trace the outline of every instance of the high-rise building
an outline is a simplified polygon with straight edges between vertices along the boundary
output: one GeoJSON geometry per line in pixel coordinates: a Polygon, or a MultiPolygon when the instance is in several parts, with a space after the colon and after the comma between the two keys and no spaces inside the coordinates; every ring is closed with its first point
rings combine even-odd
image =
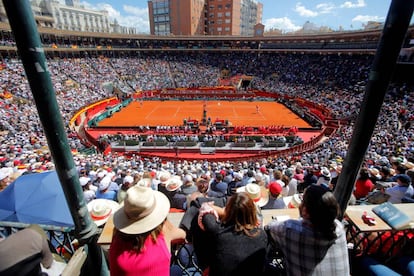
{"type": "Polygon", "coordinates": [[[149,0],[148,5],[150,24],[150,33],[154,35],[229,35],[250,36],[254,36],[254,26],[262,21],[263,5],[255,0],[149,0]]]}

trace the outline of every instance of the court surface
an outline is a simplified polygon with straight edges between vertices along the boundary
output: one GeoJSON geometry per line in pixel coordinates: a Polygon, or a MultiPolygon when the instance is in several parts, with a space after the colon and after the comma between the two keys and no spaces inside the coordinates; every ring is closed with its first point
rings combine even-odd
{"type": "Polygon", "coordinates": [[[144,101],[142,102],[134,101],[120,111],[115,113],[110,117],[99,122],[98,126],[125,127],[148,125],[151,126],[163,126],[167,125],[176,126],[183,125],[184,119],[188,120],[192,119],[197,120],[201,123],[203,116],[203,109],[205,104],[206,112],[206,118],[210,118],[213,123],[218,119],[223,120],[228,120],[231,126],[280,126],[289,127],[293,126],[307,128],[311,126],[282,104],[275,102],[251,101],[193,101],[187,100],[185,101],[144,101]]]}

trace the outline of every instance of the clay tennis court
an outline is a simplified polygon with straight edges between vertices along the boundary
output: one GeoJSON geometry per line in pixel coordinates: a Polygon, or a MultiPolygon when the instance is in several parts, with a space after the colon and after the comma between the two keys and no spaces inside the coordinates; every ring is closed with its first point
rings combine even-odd
{"type": "Polygon", "coordinates": [[[146,101],[142,102],[133,101],[119,112],[114,113],[110,118],[107,118],[99,122],[99,126],[114,127],[122,127],[147,125],[152,126],[162,126],[169,125],[174,126],[183,125],[184,119],[188,120],[190,119],[197,120],[201,123],[203,115],[203,105],[206,104],[206,118],[210,118],[213,123],[217,119],[224,120],[228,120],[231,126],[283,126],[288,127],[295,126],[301,128],[309,128],[311,126],[282,104],[275,102],[251,101],[152,101],[146,101]]]}

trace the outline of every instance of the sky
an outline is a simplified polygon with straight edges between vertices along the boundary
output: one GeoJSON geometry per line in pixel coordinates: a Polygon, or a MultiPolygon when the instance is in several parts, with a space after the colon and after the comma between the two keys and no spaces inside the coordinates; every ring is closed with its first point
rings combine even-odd
{"type": "MultiPolygon", "coordinates": [[[[306,22],[312,23],[317,27],[328,27],[335,31],[342,29],[345,30],[362,30],[368,21],[375,21],[384,22],[387,15],[391,0],[329,0],[325,1],[305,0],[300,1],[282,0],[261,0],[263,7],[263,13],[262,22],[265,26],[265,30],[274,29],[278,29],[286,33],[301,29],[306,22]]],[[[80,0],[82,5],[86,8],[98,10],[107,10],[111,19],[116,19],[121,26],[136,27],[138,33],[149,33],[149,24],[148,17],[147,0],[80,0]]]]}

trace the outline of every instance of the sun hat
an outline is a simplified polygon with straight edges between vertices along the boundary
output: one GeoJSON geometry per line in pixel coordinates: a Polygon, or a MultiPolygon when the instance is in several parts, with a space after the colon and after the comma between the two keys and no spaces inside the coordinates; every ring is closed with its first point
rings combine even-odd
{"type": "Polygon", "coordinates": [[[302,195],[300,194],[294,194],[291,198],[290,202],[288,203],[288,207],[291,208],[298,208],[302,201],[302,195]]]}
{"type": "Polygon", "coordinates": [[[104,177],[99,183],[99,191],[102,191],[106,189],[110,186],[111,180],[109,177],[104,177]]]}
{"type": "Polygon", "coordinates": [[[409,169],[413,169],[414,167],[414,163],[409,161],[403,164],[409,171],[409,169]]]}
{"type": "Polygon", "coordinates": [[[179,177],[175,176],[174,176],[167,181],[166,186],[166,190],[171,191],[175,191],[179,189],[183,184],[182,180],[179,177]]]}
{"type": "Polygon", "coordinates": [[[170,203],[167,197],[162,193],[145,187],[137,186],[133,186],[127,190],[126,196],[123,202],[123,206],[116,211],[114,215],[114,226],[120,231],[127,234],[139,234],[147,232],[153,229],[164,221],[168,214],[170,209],[170,203]]]}
{"type": "Polygon", "coordinates": [[[104,224],[105,224],[109,217],[115,213],[120,207],[119,203],[113,200],[105,199],[100,198],[102,199],[95,199],[89,202],[87,205],[88,210],[92,219],[98,227],[104,224]]]}
{"type": "Polygon", "coordinates": [[[372,177],[379,178],[380,178],[380,172],[377,168],[373,167],[371,168],[369,168],[369,173],[370,173],[372,177]]]}
{"type": "Polygon", "coordinates": [[[246,185],[236,189],[236,192],[246,192],[253,201],[260,207],[266,205],[269,199],[269,195],[267,190],[265,188],[258,185],[254,183],[250,183],[246,185]]]}
{"type": "Polygon", "coordinates": [[[140,179],[136,185],[138,186],[145,187],[151,187],[152,181],[150,178],[144,178],[140,179]]]}
{"type": "Polygon", "coordinates": [[[160,183],[165,185],[167,181],[171,178],[171,173],[167,171],[161,171],[159,175],[159,177],[160,183]]]}
{"type": "Polygon", "coordinates": [[[88,177],[83,176],[79,178],[79,183],[80,181],[81,186],[84,186],[92,180],[88,177]]]}
{"type": "Polygon", "coordinates": [[[123,181],[124,185],[125,183],[129,183],[129,184],[133,183],[134,180],[132,176],[130,175],[128,175],[124,177],[123,181]]]}
{"type": "Polygon", "coordinates": [[[322,167],[320,172],[322,176],[327,177],[325,178],[330,178],[331,176],[329,169],[326,167],[322,167]]]}

